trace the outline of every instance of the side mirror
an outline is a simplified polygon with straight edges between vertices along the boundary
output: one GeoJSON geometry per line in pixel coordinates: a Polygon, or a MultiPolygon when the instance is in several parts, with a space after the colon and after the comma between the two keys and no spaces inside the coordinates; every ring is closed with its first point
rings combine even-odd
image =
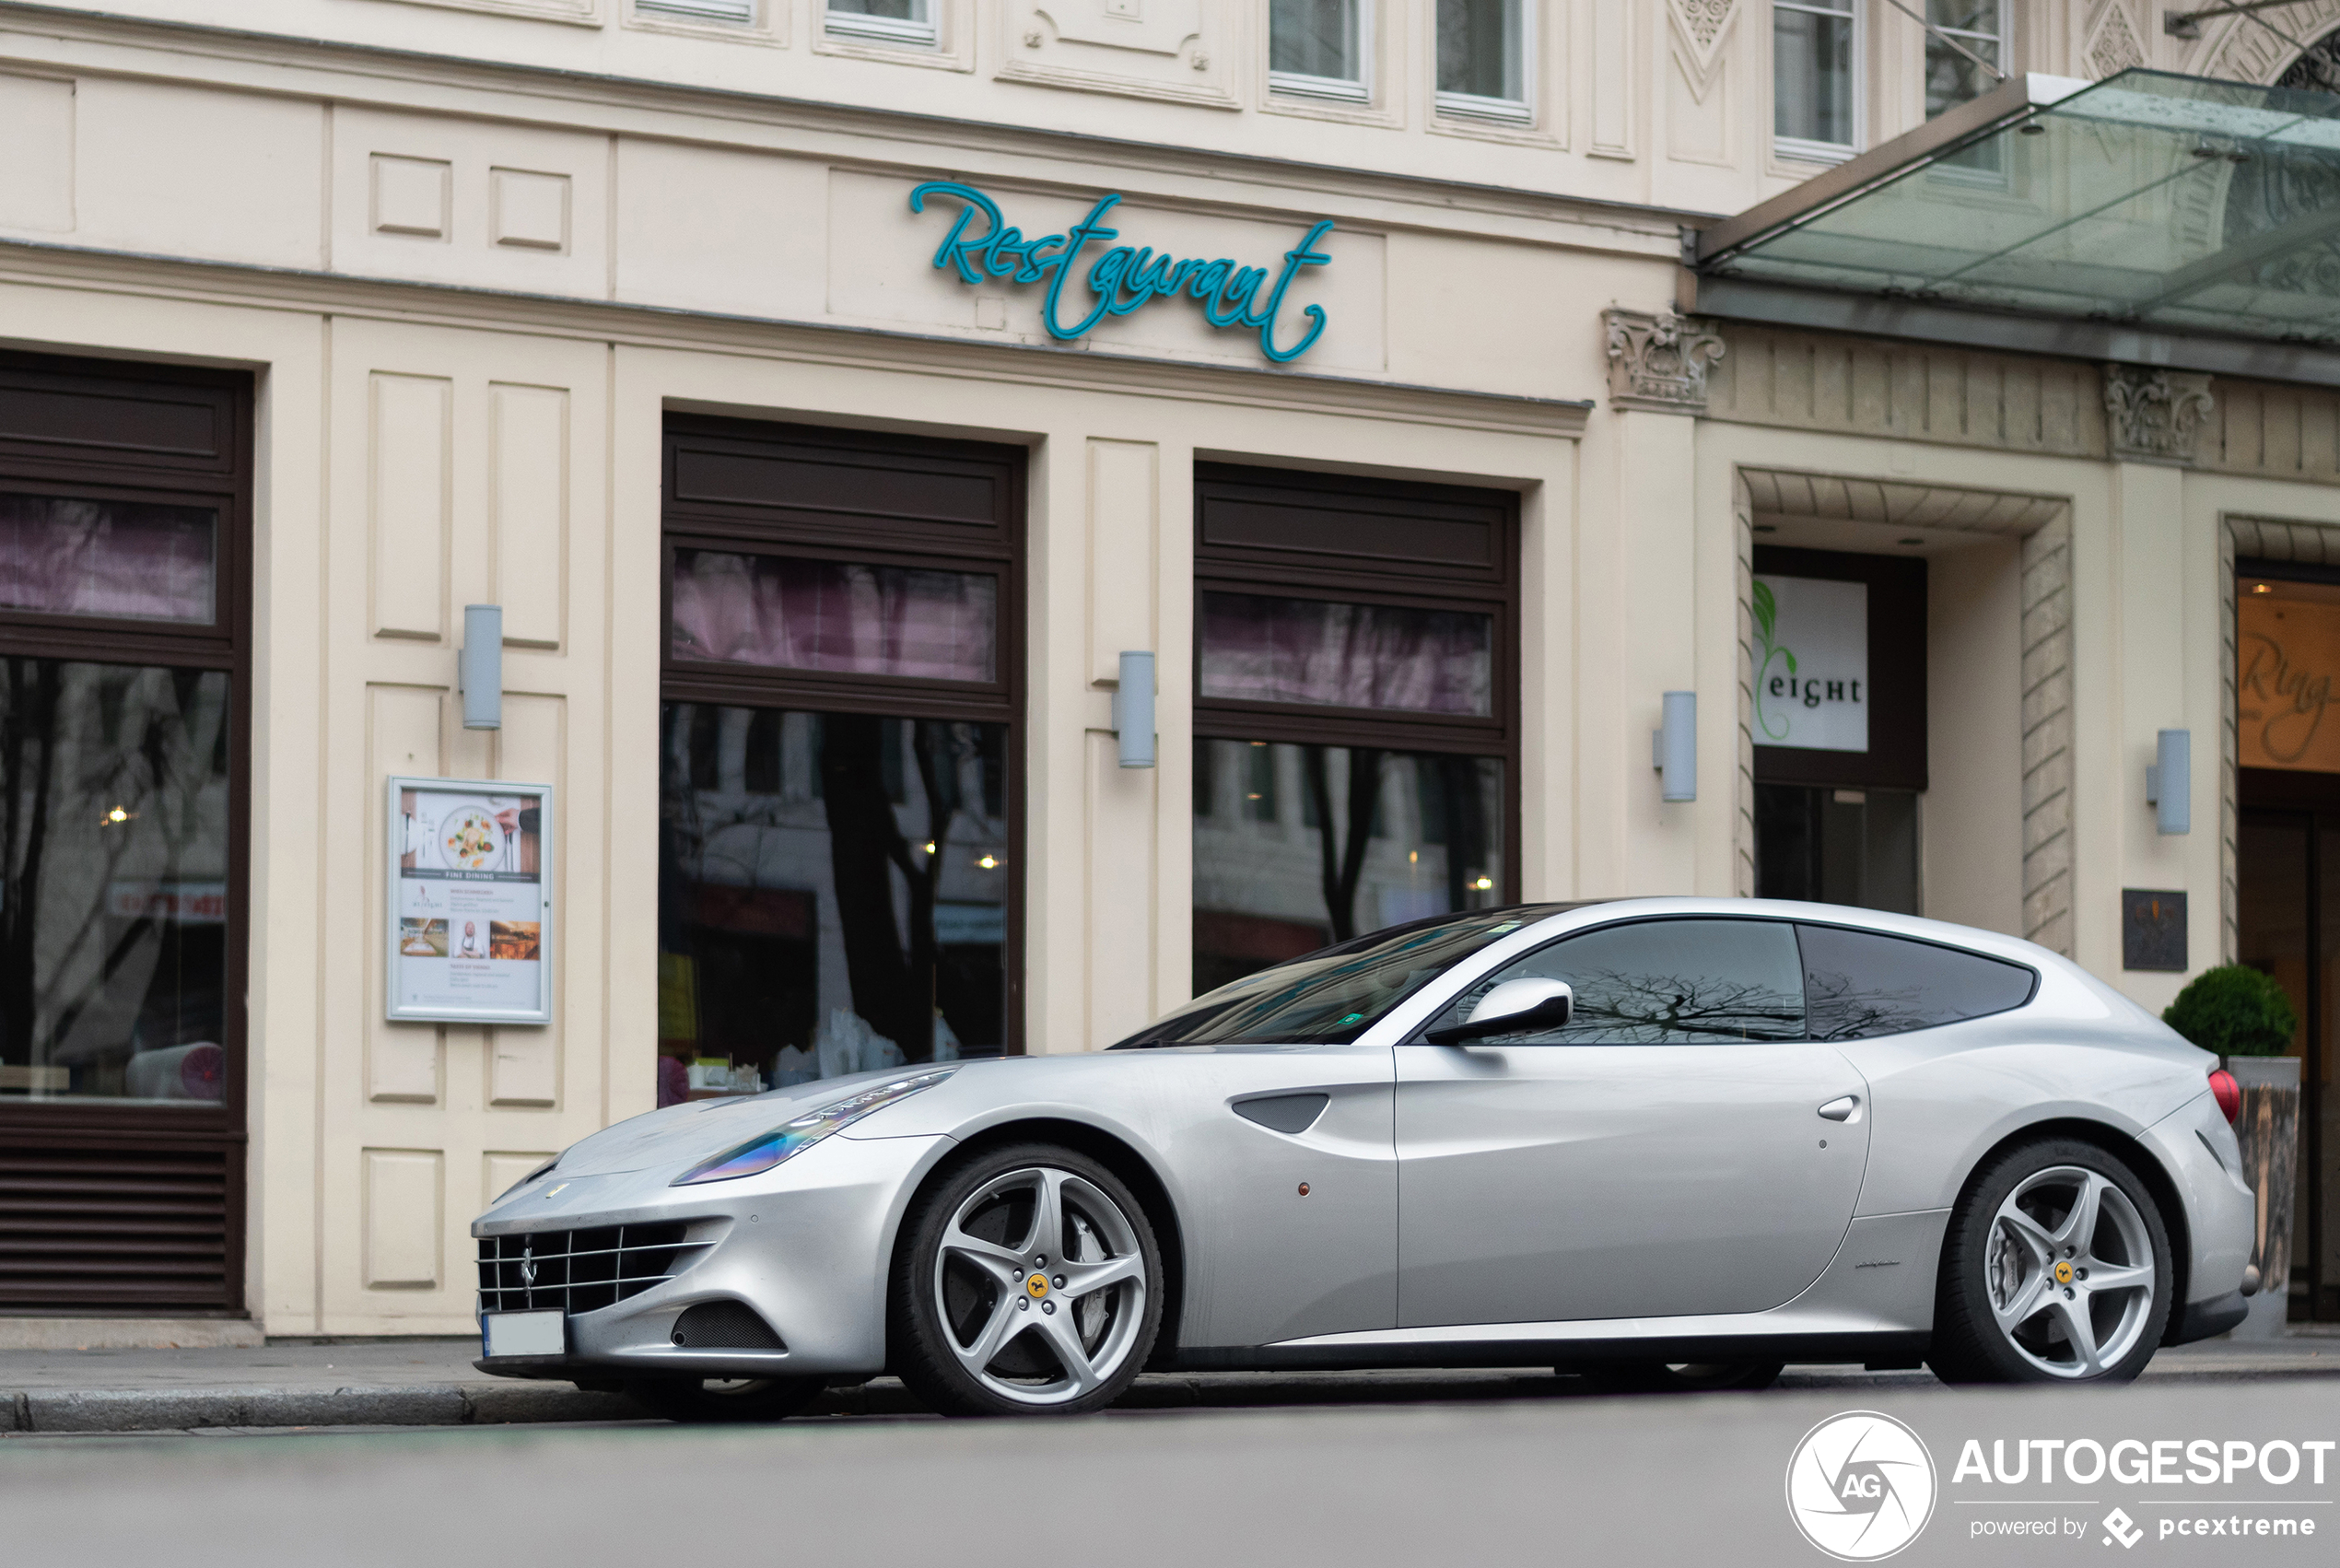
{"type": "Polygon", "coordinates": [[[1457,1045],[1482,1038],[1543,1029],[1556,1030],[1567,1026],[1573,1013],[1573,989],[1566,982],[1541,978],[1522,978],[1501,983],[1480,999],[1463,1022],[1430,1031],[1424,1036],[1430,1043],[1442,1046],[1457,1045]]]}

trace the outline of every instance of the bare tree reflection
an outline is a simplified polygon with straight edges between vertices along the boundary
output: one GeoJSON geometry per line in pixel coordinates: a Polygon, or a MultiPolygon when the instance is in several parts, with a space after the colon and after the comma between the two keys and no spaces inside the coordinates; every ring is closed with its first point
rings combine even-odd
{"type": "MultiPolygon", "coordinates": [[[[1805,1037],[1805,1015],[1799,996],[1753,981],[1714,977],[1588,969],[1552,974],[1569,983],[1575,996],[1571,1023],[1562,1030],[1539,1029],[1491,1037],[1486,1043],[1648,1044],[1797,1040],[1805,1037]]],[[[1462,1019],[1493,984],[1492,980],[1468,993],[1449,1014],[1462,1019]]]]}

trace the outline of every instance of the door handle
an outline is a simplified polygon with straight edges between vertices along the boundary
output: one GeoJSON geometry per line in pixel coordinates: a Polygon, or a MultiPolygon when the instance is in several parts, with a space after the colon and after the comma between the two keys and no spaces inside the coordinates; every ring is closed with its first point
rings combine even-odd
{"type": "Polygon", "coordinates": [[[1819,1106],[1817,1113],[1822,1118],[1836,1122],[1846,1122],[1854,1114],[1859,1104],[1857,1096],[1844,1094],[1819,1106]]]}

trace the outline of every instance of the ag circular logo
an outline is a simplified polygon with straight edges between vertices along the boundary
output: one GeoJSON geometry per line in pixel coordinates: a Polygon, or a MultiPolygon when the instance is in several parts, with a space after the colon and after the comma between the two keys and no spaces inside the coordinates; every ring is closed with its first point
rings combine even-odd
{"type": "Polygon", "coordinates": [[[1936,1474],[1929,1453],[1915,1433],[1897,1420],[1876,1412],[1854,1411],[1832,1416],[1808,1432],[1796,1447],[1786,1471],[1786,1499],[1791,1516],[1805,1538],[1819,1550],[1841,1561],[1865,1562],[1890,1557],[1914,1539],[1929,1520],[1936,1497],[1936,1474]]]}

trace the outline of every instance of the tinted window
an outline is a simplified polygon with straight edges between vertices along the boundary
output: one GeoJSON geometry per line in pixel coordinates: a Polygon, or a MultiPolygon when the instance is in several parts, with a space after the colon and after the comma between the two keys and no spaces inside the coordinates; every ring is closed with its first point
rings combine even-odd
{"type": "Polygon", "coordinates": [[[1944,946],[1846,929],[1799,925],[1808,1026],[1813,1039],[1857,1040],[1930,1027],[2009,1010],[2028,1001],[2036,984],[2036,973],[2028,967],[1944,946]]]}
{"type": "Polygon", "coordinates": [[[1213,991],[1111,1048],[1228,1043],[1350,1043],[1398,1003],[1468,954],[1529,923],[1563,910],[1567,905],[1518,907],[1411,922],[1385,929],[1253,974],[1213,991]]]}
{"type": "Polygon", "coordinates": [[[1517,977],[1565,980],[1574,991],[1574,1015],[1566,1029],[1493,1037],[1490,1044],[1711,1044],[1754,1040],[1794,1040],[1805,1037],[1803,979],[1793,927],[1782,922],[1737,919],[1647,920],[1594,930],[1552,943],[1476,984],[1437,1023],[1458,1021],[1493,986],[1517,977]]]}

